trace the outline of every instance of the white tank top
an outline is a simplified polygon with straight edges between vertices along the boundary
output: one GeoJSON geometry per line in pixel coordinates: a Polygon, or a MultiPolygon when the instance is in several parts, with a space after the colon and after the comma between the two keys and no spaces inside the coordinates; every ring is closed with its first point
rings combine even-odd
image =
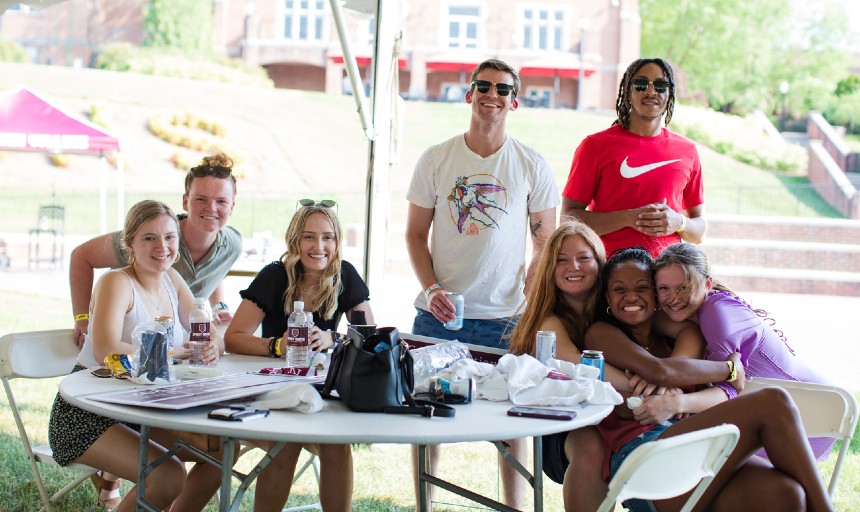
{"type": "MultiPolygon", "coordinates": [[[[132,353],[132,333],[137,325],[153,320],[143,303],[135,281],[122,269],[116,269],[109,272],[120,272],[128,278],[131,284],[133,293],[133,305],[130,311],[124,317],[120,342],[129,344],[125,353],[132,353]]],[[[162,277],[172,305],[174,323],[173,334],[173,346],[178,347],[182,345],[183,341],[181,322],[177,321],[179,317],[177,291],[166,273],[162,277]]],[[[103,366],[103,362],[96,361],[93,351],[93,340],[89,331],[85,337],[85,342],[77,359],[78,364],[89,368],[103,366]]],[[[92,325],[94,317],[91,309],[90,314],[90,325],[92,325]]]]}

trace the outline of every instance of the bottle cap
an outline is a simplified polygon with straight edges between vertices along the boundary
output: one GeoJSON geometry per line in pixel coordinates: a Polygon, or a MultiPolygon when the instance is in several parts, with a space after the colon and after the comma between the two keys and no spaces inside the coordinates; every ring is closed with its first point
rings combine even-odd
{"type": "Polygon", "coordinates": [[[295,301],[294,300],[293,307],[294,305],[294,310],[298,309],[303,310],[304,308],[304,302],[299,300],[295,301]]]}
{"type": "Polygon", "coordinates": [[[194,300],[194,305],[197,306],[205,305],[205,300],[207,299],[200,297],[195,297],[194,300]]]}

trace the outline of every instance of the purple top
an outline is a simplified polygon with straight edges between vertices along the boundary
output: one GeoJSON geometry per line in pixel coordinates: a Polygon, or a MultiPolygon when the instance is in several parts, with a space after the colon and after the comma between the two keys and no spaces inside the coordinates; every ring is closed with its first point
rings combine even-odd
{"type": "MultiPolygon", "coordinates": [[[[725,361],[734,352],[740,352],[743,365],[747,377],[759,377],[828,384],[832,383],[816,370],[800,359],[777,332],[760,317],[741,299],[726,291],[714,290],[709,293],[698,311],[698,317],[701,331],[707,342],[707,359],[717,361],[725,361]]],[[[828,454],[835,440],[828,438],[810,439],[815,456],[821,459],[828,454]]],[[[737,391],[727,382],[716,383],[731,399],[737,397],[737,391]]]]}

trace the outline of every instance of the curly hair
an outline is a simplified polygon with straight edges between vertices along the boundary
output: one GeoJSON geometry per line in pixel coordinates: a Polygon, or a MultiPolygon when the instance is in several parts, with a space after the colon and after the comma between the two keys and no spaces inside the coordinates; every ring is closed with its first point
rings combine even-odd
{"type": "Polygon", "coordinates": [[[300,259],[299,241],[307,220],[311,215],[318,214],[324,215],[333,227],[335,235],[335,251],[328,264],[319,277],[319,291],[317,297],[309,298],[312,302],[306,301],[305,311],[317,311],[323,319],[332,319],[337,309],[337,300],[342,288],[341,276],[342,250],[341,246],[342,230],[337,215],[333,209],[316,204],[301,207],[296,211],[285,234],[286,250],[279,260],[285,265],[288,284],[284,294],[284,311],[286,315],[292,312],[293,302],[299,299],[301,294],[300,285],[304,271],[300,259]]]}
{"type": "Polygon", "coordinates": [[[638,71],[644,66],[652,63],[660,66],[669,84],[669,96],[665,113],[665,125],[668,126],[672,118],[675,102],[675,87],[674,74],[672,68],[665,60],[658,58],[646,58],[642,59],[638,59],[629,65],[623,76],[619,86],[616,107],[617,118],[612,125],[619,124],[625,129],[629,129],[630,117],[630,113],[632,109],[632,105],[630,97],[632,85],[632,81],[638,71]]]}
{"type": "Polygon", "coordinates": [[[191,184],[195,178],[212,177],[230,180],[233,190],[234,197],[237,191],[237,184],[236,179],[232,171],[234,162],[226,153],[220,152],[202,158],[201,163],[197,166],[190,169],[185,178],[185,195],[190,193],[191,184]]]}
{"type": "Polygon", "coordinates": [[[600,286],[596,282],[586,299],[582,315],[575,311],[567,304],[555,284],[555,271],[558,255],[564,242],[571,237],[580,237],[589,245],[598,264],[598,272],[606,262],[604,245],[593,230],[584,223],[572,220],[565,221],[551,234],[544,247],[525,303],[520,308],[522,315],[512,333],[509,346],[510,352],[514,354],[534,354],[535,344],[535,336],[540,325],[548,316],[555,315],[564,326],[570,338],[581,352],[584,348],[583,339],[585,331],[593,319],[600,286]]]}

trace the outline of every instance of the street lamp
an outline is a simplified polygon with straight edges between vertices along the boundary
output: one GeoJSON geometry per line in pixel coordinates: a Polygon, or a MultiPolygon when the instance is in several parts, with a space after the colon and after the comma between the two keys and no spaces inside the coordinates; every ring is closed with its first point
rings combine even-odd
{"type": "Polygon", "coordinates": [[[783,132],[785,131],[786,107],[787,95],[789,91],[790,87],[789,83],[783,80],[779,85],[779,91],[782,97],[782,104],[780,120],[780,131],[783,132]]]}
{"type": "Polygon", "coordinates": [[[580,38],[579,55],[579,65],[577,89],[577,96],[576,111],[583,111],[583,90],[585,71],[584,67],[585,45],[585,35],[590,25],[590,21],[588,17],[579,17],[580,38]]]}

